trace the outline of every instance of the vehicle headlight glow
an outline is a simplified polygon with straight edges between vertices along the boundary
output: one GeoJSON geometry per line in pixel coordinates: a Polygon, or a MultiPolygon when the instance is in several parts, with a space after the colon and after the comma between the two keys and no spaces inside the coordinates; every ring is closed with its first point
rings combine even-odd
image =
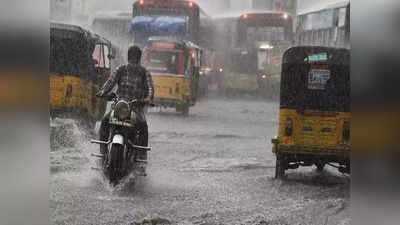
{"type": "Polygon", "coordinates": [[[265,79],[267,77],[264,73],[264,75],[262,75],[262,78],[265,79]]]}
{"type": "Polygon", "coordinates": [[[129,104],[125,101],[121,100],[115,106],[114,112],[116,117],[120,120],[124,120],[128,118],[130,114],[129,104]]]}
{"type": "Polygon", "coordinates": [[[272,45],[266,44],[262,44],[259,48],[264,50],[273,49],[274,47],[272,45]]]}
{"type": "Polygon", "coordinates": [[[221,68],[220,67],[219,72],[223,72],[223,69],[221,68]]]}
{"type": "Polygon", "coordinates": [[[284,19],[288,19],[288,14],[285,13],[283,16],[284,19]]]}

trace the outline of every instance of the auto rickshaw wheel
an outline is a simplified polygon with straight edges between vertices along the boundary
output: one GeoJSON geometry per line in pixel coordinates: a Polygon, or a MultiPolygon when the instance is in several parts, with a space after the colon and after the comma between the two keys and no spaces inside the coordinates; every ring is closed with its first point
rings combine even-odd
{"type": "Polygon", "coordinates": [[[181,113],[183,114],[181,115],[185,115],[185,116],[189,114],[189,105],[185,104],[186,105],[182,105],[176,106],[176,112],[181,113]]]}
{"type": "Polygon", "coordinates": [[[189,106],[188,105],[184,105],[182,110],[182,114],[185,116],[187,116],[189,113],[189,106]]]}
{"type": "Polygon", "coordinates": [[[276,156],[275,177],[277,179],[283,179],[285,178],[285,174],[286,166],[287,163],[283,156],[281,154],[277,153],[276,156]]]}

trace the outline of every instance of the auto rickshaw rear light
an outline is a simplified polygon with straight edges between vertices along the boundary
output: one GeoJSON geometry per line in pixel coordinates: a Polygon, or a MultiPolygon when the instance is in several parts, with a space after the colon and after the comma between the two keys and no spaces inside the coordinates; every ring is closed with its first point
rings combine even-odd
{"type": "Polygon", "coordinates": [[[292,136],[293,132],[293,120],[291,118],[287,118],[285,125],[285,136],[292,136]]]}
{"type": "Polygon", "coordinates": [[[343,141],[348,142],[350,139],[350,123],[349,121],[345,121],[343,124],[343,134],[342,132],[343,141]]]}

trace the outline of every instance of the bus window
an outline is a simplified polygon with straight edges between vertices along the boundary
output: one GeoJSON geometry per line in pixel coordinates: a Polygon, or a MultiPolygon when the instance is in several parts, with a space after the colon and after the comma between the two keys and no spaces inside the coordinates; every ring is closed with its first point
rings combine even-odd
{"type": "Polygon", "coordinates": [[[345,26],[346,16],[346,8],[340,8],[339,11],[338,25],[339,27],[343,27],[345,26]]]}

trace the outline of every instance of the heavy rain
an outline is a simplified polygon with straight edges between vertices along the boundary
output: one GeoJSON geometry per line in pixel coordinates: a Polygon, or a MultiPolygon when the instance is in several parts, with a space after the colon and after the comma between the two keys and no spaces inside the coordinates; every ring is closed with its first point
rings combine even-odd
{"type": "MultiPolygon", "coordinates": [[[[50,164],[50,218],[52,224],[144,224],[227,225],[231,224],[324,225],[350,224],[350,77],[349,70],[350,0],[344,0],[163,0],[132,0],[116,1],[94,0],[50,0],[50,113],[51,141],[50,164]],[[142,53],[141,64],[151,75],[154,92],[150,101],[143,101],[143,109],[148,126],[148,146],[147,159],[138,159],[139,152],[125,163],[145,165],[145,173],[127,165],[125,174],[114,175],[113,146],[123,146],[124,151],[143,152],[142,134],[139,130],[134,140],[122,141],[117,137],[126,137],[129,121],[138,126],[140,113],[134,110],[136,106],[117,96],[108,97],[112,91],[121,95],[127,93],[118,89],[119,82],[108,94],[99,95],[108,79],[121,73],[129,74],[129,66],[119,67],[131,63],[128,48],[133,45],[138,46],[142,53]],[[98,134],[103,130],[104,115],[112,111],[105,140],[98,134]],[[132,108],[123,119],[123,103],[132,108]]],[[[147,82],[142,82],[144,91],[149,89],[147,82]]],[[[126,152],[122,158],[130,156],[126,152]]]]}

